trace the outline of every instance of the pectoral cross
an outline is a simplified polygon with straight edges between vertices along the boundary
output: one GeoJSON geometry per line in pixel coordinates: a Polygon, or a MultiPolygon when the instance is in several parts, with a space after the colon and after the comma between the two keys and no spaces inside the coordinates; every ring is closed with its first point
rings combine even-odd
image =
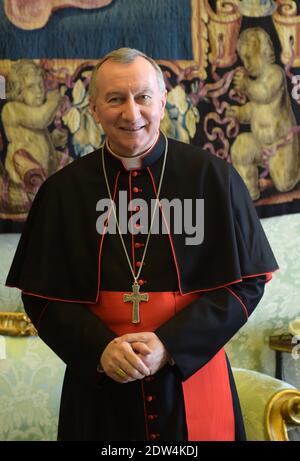
{"type": "Polygon", "coordinates": [[[147,302],[149,299],[149,294],[147,293],[139,293],[140,288],[139,283],[135,281],[132,286],[132,293],[123,295],[123,301],[126,302],[131,302],[133,303],[132,310],[132,323],[137,324],[135,323],[140,323],[139,307],[139,303],[143,301],[143,302],[147,302]]]}

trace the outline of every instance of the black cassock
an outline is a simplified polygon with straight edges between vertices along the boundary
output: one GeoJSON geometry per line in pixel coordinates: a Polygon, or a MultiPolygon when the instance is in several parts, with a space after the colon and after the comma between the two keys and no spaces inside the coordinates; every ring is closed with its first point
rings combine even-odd
{"type": "MultiPolygon", "coordinates": [[[[62,440],[188,440],[182,384],[212,359],[245,322],[260,300],[269,273],[277,269],[277,265],[243,181],[231,165],[200,149],[169,139],[167,162],[160,197],[169,200],[204,199],[203,242],[196,245],[187,245],[185,227],[182,233],[175,233],[171,222],[170,235],[151,235],[140,278],[141,292],[179,292],[183,294],[199,292],[201,296],[160,326],[155,331],[175,361],[175,365],[166,365],[152,378],[121,385],[96,371],[102,351],[116,334],[89,310],[89,305],[97,302],[99,290],[118,292],[131,292],[132,276],[118,235],[106,234],[103,238],[96,226],[100,213],[95,209],[99,200],[108,197],[103,174],[100,150],[77,160],[49,178],[41,187],[32,206],[7,279],[7,285],[22,289],[25,308],[38,330],[40,336],[67,365],[62,395],[58,436],[62,440]]],[[[106,165],[110,187],[115,193],[115,199],[118,209],[118,191],[127,191],[128,200],[141,197],[148,204],[154,199],[162,168],[165,139],[161,134],[158,142],[144,158],[140,169],[126,170],[120,161],[104,149],[106,165]]],[[[148,234],[139,233],[133,237],[129,232],[123,237],[136,271],[148,234]]],[[[228,362],[235,423],[236,440],[243,440],[245,436],[237,395],[228,362]]],[[[128,313],[130,323],[131,315],[129,304],[128,313]]]]}

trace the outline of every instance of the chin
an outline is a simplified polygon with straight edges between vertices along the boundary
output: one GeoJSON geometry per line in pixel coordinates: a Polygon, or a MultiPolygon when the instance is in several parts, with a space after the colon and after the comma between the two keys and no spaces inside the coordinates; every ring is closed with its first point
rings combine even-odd
{"type": "Polygon", "coordinates": [[[146,137],[144,132],[143,136],[132,136],[122,137],[124,138],[122,143],[116,143],[112,142],[111,146],[112,150],[113,150],[117,153],[128,155],[135,155],[141,153],[145,151],[152,145],[156,138],[156,133],[151,137],[148,133],[146,137]]]}
{"type": "Polygon", "coordinates": [[[43,101],[39,102],[35,102],[34,104],[31,104],[32,107],[40,107],[43,103],[43,101]]]}

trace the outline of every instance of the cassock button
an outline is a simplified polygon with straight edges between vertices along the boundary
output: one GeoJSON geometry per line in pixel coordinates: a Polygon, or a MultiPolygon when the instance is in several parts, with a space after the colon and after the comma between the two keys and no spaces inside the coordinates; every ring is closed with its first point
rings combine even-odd
{"type": "Polygon", "coordinates": [[[150,395],[146,397],[147,402],[152,402],[154,400],[154,396],[150,395]]]}
{"type": "Polygon", "coordinates": [[[139,279],[138,282],[139,285],[141,286],[145,284],[146,282],[147,284],[147,281],[142,279],[139,279]]]}
{"type": "Polygon", "coordinates": [[[138,172],[137,171],[133,171],[132,174],[133,178],[134,177],[138,176],[138,172]]]}
{"type": "Polygon", "coordinates": [[[134,193],[140,192],[139,191],[138,187],[133,187],[133,189],[132,189],[134,193]]]}
{"type": "Polygon", "coordinates": [[[136,267],[140,267],[141,265],[141,261],[137,261],[136,263],[136,267]]]}
{"type": "Polygon", "coordinates": [[[149,421],[152,421],[156,419],[157,417],[157,415],[155,415],[149,414],[147,417],[149,421]]]}
{"type": "Polygon", "coordinates": [[[150,440],[155,440],[160,437],[160,434],[155,433],[151,433],[153,434],[150,434],[150,440]]]}
{"type": "Polygon", "coordinates": [[[137,242],[136,242],[134,246],[136,246],[134,247],[138,249],[144,246],[144,244],[137,242]]]}

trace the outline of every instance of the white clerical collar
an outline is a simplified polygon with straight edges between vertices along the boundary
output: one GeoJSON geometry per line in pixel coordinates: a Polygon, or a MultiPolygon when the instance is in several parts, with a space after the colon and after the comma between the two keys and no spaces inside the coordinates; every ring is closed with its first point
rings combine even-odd
{"type": "Polygon", "coordinates": [[[150,152],[156,144],[160,134],[159,130],[156,137],[156,138],[152,145],[144,152],[133,157],[125,157],[115,153],[111,148],[109,145],[108,140],[106,140],[106,145],[108,152],[124,164],[123,165],[126,170],[138,169],[142,168],[142,159],[150,153],[150,152]]]}

